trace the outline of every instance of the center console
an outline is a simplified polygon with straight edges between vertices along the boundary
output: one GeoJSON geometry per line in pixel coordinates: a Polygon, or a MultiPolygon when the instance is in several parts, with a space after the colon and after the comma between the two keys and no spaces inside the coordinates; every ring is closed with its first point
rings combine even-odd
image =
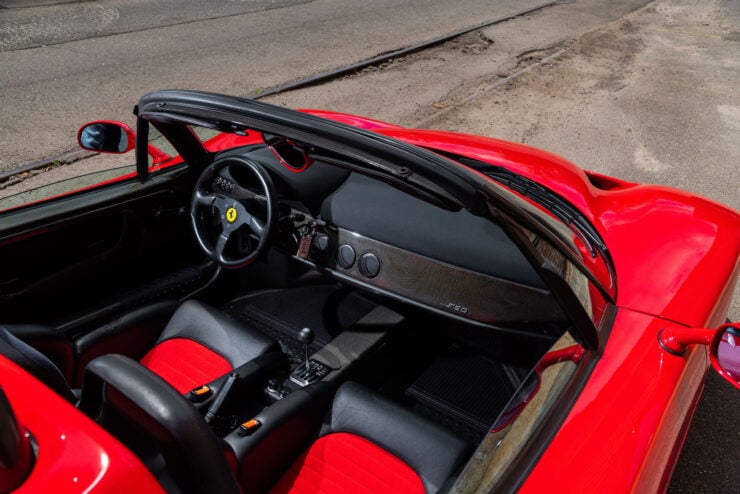
{"type": "Polygon", "coordinates": [[[298,339],[305,346],[304,360],[293,368],[289,376],[285,380],[272,379],[268,382],[265,392],[272,401],[282,399],[293,391],[319,381],[338,382],[344,377],[351,367],[381,342],[386,335],[387,328],[400,322],[403,317],[383,306],[377,306],[355,324],[352,328],[345,330],[324,346],[313,354],[309,356],[309,348],[314,339],[313,331],[309,328],[304,328],[299,332],[298,339]]]}

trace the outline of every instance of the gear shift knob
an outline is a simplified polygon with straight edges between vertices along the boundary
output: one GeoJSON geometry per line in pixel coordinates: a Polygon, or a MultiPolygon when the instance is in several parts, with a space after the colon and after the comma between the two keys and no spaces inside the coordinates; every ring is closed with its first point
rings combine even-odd
{"type": "Polygon", "coordinates": [[[300,330],[298,334],[298,338],[299,342],[305,345],[309,345],[312,344],[315,338],[315,335],[312,329],[307,327],[300,330]]]}
{"type": "Polygon", "coordinates": [[[305,327],[299,331],[298,336],[298,340],[304,345],[305,353],[305,367],[307,374],[310,374],[309,352],[309,348],[310,344],[315,340],[315,335],[312,329],[305,327]]]}

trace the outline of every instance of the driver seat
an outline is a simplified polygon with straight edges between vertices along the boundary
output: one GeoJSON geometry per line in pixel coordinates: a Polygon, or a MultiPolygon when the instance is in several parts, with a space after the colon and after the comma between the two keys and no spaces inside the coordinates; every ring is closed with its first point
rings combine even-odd
{"type": "MultiPolygon", "coordinates": [[[[276,341],[228,316],[223,312],[200,301],[188,300],[178,306],[172,314],[171,303],[159,303],[127,315],[88,334],[73,343],[67,340],[55,342],[55,347],[66,347],[70,364],[59,367],[60,359],[46,352],[38,351],[37,339],[19,338],[17,334],[28,336],[30,326],[0,325],[0,353],[25,369],[70,402],[75,403],[77,398],[70,385],[71,361],[76,359],[80,374],[88,362],[100,354],[121,353],[139,359],[142,364],[163,379],[181,394],[214,381],[246,363],[264,354],[281,350],[276,341]],[[157,322],[166,314],[171,316],[157,338],[157,322]],[[145,339],[142,328],[152,335],[145,339]]],[[[43,334],[53,335],[58,341],[61,337],[56,330],[44,327],[43,334]]]]}
{"type": "Polygon", "coordinates": [[[154,347],[149,350],[139,362],[162,378],[182,394],[213,381],[263,354],[280,350],[279,344],[271,338],[226,315],[221,311],[202,302],[189,300],[179,306],[160,335],[154,347]]]}

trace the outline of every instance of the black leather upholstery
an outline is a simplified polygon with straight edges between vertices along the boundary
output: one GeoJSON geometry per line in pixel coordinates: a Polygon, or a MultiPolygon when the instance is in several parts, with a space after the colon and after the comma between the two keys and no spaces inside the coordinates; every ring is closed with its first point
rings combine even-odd
{"type": "Polygon", "coordinates": [[[72,342],[61,332],[49,327],[34,325],[12,325],[0,328],[0,353],[11,359],[72,403],[78,401],[69,384],[79,387],[82,382],[82,375],[88,362],[101,355],[119,353],[138,359],[157,343],[173,338],[189,338],[220,354],[235,368],[271,351],[280,351],[279,344],[274,340],[230,317],[221,311],[204,303],[191,300],[178,305],[176,301],[158,302],[123,315],[72,342]]]}
{"type": "Polygon", "coordinates": [[[180,303],[175,300],[167,300],[154,303],[134,310],[114,319],[108,323],[78,338],[74,343],[75,351],[78,356],[77,374],[73,383],[80,385],[86,364],[98,356],[113,353],[123,354],[138,360],[152,347],[180,303]]]}
{"type": "Polygon", "coordinates": [[[462,466],[472,451],[471,446],[452,432],[408,410],[364,386],[350,382],[343,384],[333,396],[335,384],[319,382],[295,391],[254,417],[263,425],[250,437],[241,437],[235,432],[225,438],[234,452],[240,466],[239,481],[244,492],[263,492],[276,483],[300,454],[318,437],[338,432],[345,432],[361,436],[404,461],[418,474],[427,493],[438,493],[462,466]]]}
{"type": "Polygon", "coordinates": [[[72,379],[75,362],[75,354],[72,342],[65,333],[52,326],[37,324],[8,324],[4,327],[18,338],[34,348],[43,354],[57,366],[68,382],[72,379]]]}
{"type": "Polygon", "coordinates": [[[188,338],[201,344],[224,357],[235,368],[256,357],[270,351],[280,351],[279,343],[258,331],[247,327],[242,323],[231,318],[221,311],[202,302],[189,299],[180,306],[170,320],[157,341],[159,343],[172,338],[188,338]]]}
{"type": "Polygon", "coordinates": [[[451,432],[356,383],[348,382],[341,386],[334,399],[329,423],[322,431],[322,435],[334,432],[349,432],[366,438],[406,462],[421,478],[427,493],[437,493],[445,482],[462,464],[471,452],[468,444],[451,432]]]}
{"type": "Polygon", "coordinates": [[[61,396],[72,403],[77,402],[76,397],[70,388],[64,376],[58,367],[46,356],[17,337],[4,327],[0,326],[0,353],[18,365],[55,391],[61,396]]]}
{"type": "Polygon", "coordinates": [[[290,466],[305,448],[316,436],[336,390],[336,384],[325,382],[317,382],[303,388],[295,390],[286,397],[266,408],[254,418],[263,425],[249,437],[240,437],[236,431],[225,438],[235,455],[239,469],[239,478],[244,494],[266,492],[290,466]]]}
{"type": "MultiPolygon", "coordinates": [[[[240,490],[229,468],[220,442],[198,411],[181,395],[163,380],[137,362],[121,355],[100,356],[87,366],[79,408],[90,417],[97,418],[105,425],[105,413],[110,407],[134,421],[149,438],[157,443],[167,464],[169,472],[182,493],[229,493],[238,494],[240,490]]],[[[128,444],[132,434],[130,430],[119,433],[119,440],[128,444]]]]}
{"type": "MultiPolygon", "coordinates": [[[[262,396],[265,386],[269,379],[282,375],[287,375],[290,371],[290,361],[287,355],[277,352],[268,352],[234,369],[231,373],[221,376],[206,384],[213,390],[214,396],[218,395],[231,374],[236,374],[238,378],[231,387],[219,413],[228,415],[236,409],[243,411],[245,398],[251,396],[256,396],[253,394],[258,392],[257,396],[262,396]]],[[[213,403],[213,399],[208,399],[204,401],[192,404],[204,414],[213,403]]]]}

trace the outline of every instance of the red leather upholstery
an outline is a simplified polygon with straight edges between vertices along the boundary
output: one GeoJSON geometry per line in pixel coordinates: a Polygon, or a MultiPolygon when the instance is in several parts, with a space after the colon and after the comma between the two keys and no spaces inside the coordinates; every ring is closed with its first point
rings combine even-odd
{"type": "Polygon", "coordinates": [[[184,338],[174,338],[162,342],[153,348],[142,358],[141,364],[161,377],[182,394],[202,385],[211,382],[232,370],[230,363],[223,357],[195,341],[184,338]]]}
{"type": "Polygon", "coordinates": [[[394,492],[409,494],[425,493],[421,478],[402,460],[368,440],[351,433],[339,432],[321,437],[295,462],[291,468],[271,490],[272,494],[293,493],[322,493],[326,494],[353,493],[371,493],[394,492]]]}
{"type": "Polygon", "coordinates": [[[141,360],[142,364],[157,374],[183,394],[197,387],[210,383],[240,366],[270,351],[279,350],[279,345],[272,339],[230,317],[221,311],[202,302],[190,300],[181,304],[172,316],[160,335],[155,345],[141,360]]]}
{"type": "MultiPolygon", "coordinates": [[[[442,491],[469,456],[473,446],[454,432],[421,416],[380,394],[357,383],[348,382],[341,385],[334,395],[330,405],[321,399],[321,407],[330,408],[323,417],[297,424],[291,417],[306,407],[300,407],[311,387],[328,383],[316,383],[294,392],[267,409],[257,417],[265,426],[252,437],[258,444],[236,437],[230,442],[240,460],[240,484],[244,492],[264,492],[264,485],[272,485],[272,494],[345,493],[382,493],[387,492],[436,494],[442,491]],[[318,437],[306,446],[298,460],[293,459],[300,450],[289,446],[300,446],[306,439],[297,437],[296,425],[310,432],[319,429],[318,437]],[[297,443],[289,444],[293,437],[297,443]]],[[[324,391],[314,389],[316,397],[321,397],[324,391]]]]}

